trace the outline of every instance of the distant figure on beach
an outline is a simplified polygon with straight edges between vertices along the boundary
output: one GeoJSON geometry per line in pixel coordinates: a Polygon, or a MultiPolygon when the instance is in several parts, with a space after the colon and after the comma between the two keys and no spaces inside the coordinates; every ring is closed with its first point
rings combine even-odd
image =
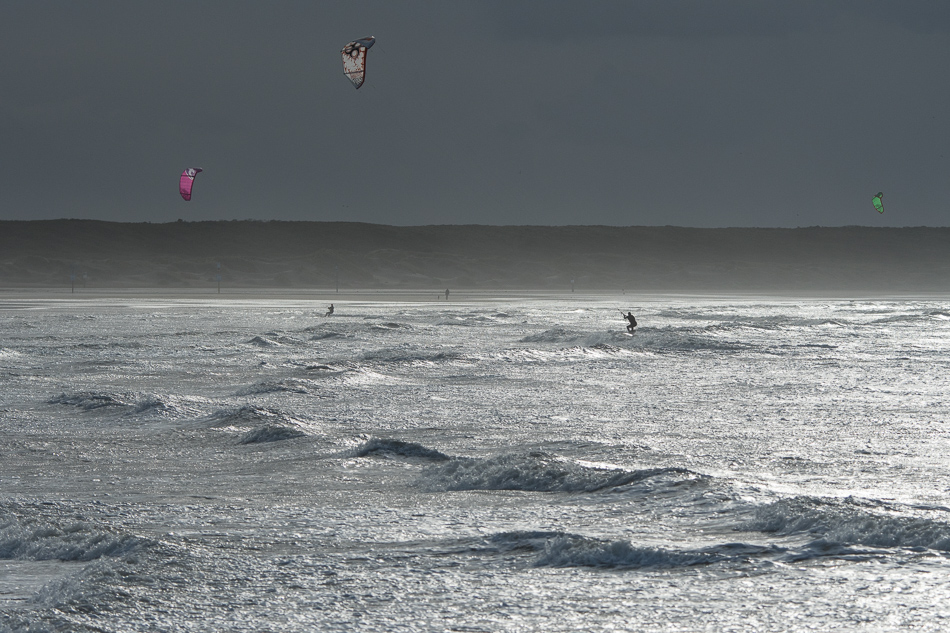
{"type": "Polygon", "coordinates": [[[450,295],[449,289],[446,289],[445,292],[445,299],[448,300],[449,298],[449,293],[450,295]]]}
{"type": "Polygon", "coordinates": [[[326,317],[331,316],[334,312],[334,307],[332,303],[328,307],[327,311],[324,316],[326,317]]]}
{"type": "Polygon", "coordinates": [[[626,315],[623,315],[623,318],[628,321],[627,330],[629,333],[633,334],[637,325],[636,317],[629,311],[626,315]]]}

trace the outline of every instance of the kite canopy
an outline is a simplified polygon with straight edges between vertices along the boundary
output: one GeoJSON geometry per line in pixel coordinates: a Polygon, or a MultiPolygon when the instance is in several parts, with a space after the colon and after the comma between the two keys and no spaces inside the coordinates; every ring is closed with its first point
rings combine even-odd
{"type": "Polygon", "coordinates": [[[364,82],[367,52],[375,43],[375,37],[371,36],[352,41],[341,50],[344,73],[351,81],[358,90],[364,82]]]}
{"type": "Polygon", "coordinates": [[[190,201],[192,195],[192,191],[194,180],[197,174],[204,170],[200,168],[187,168],[182,173],[180,179],[180,194],[185,201],[190,201]]]}
{"type": "Polygon", "coordinates": [[[879,213],[883,214],[884,210],[882,198],[884,193],[880,192],[874,196],[872,200],[872,203],[879,213]]]}

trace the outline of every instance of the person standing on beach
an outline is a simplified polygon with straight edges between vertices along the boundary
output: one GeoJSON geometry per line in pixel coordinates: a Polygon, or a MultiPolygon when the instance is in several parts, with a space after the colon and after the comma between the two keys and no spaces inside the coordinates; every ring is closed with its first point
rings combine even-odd
{"type": "Polygon", "coordinates": [[[446,289],[445,292],[445,299],[448,300],[449,298],[449,293],[450,295],[449,289],[446,289]]]}

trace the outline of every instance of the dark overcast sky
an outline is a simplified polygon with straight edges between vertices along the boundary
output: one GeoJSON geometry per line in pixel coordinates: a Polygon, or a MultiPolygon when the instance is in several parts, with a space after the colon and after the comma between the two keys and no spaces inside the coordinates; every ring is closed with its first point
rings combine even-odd
{"type": "Polygon", "coordinates": [[[389,224],[570,224],[794,227],[815,225],[950,226],[950,1],[817,0],[427,1],[274,2],[230,0],[167,2],[9,0],[0,9],[0,219],[83,218],[122,221],[261,219],[375,222],[389,224]],[[339,51],[349,40],[370,35],[378,39],[369,55],[366,85],[357,91],[344,76],[339,51]],[[177,196],[178,175],[187,166],[202,167],[191,203],[177,196]],[[875,213],[870,197],[884,190],[886,215],[875,213]]]}

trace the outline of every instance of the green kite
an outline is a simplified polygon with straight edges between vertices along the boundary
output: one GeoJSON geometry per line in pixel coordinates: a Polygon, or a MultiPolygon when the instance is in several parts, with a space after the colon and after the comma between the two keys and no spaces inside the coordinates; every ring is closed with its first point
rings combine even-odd
{"type": "Polygon", "coordinates": [[[872,203],[879,213],[883,214],[884,210],[882,198],[884,193],[880,192],[874,196],[872,200],[872,203]]]}

